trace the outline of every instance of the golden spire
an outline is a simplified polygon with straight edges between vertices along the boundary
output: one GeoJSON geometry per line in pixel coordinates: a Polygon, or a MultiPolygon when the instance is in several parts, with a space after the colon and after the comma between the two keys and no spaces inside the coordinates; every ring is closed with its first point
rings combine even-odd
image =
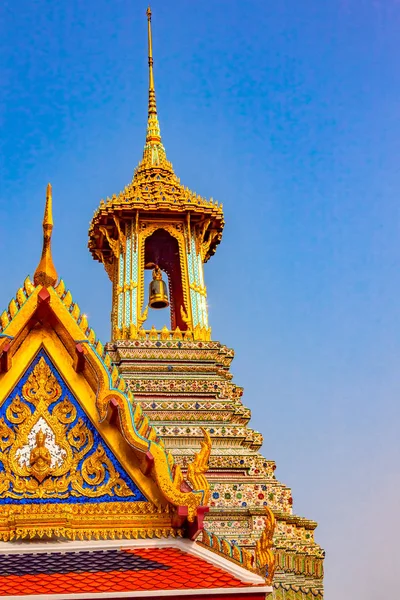
{"type": "Polygon", "coordinates": [[[34,282],[35,286],[41,285],[47,287],[53,286],[56,284],[58,277],[53,261],[51,251],[51,237],[53,228],[52,205],[52,188],[50,182],[47,186],[46,201],[43,222],[43,247],[40,261],[34,275],[34,282]]]}
{"type": "Polygon", "coordinates": [[[151,22],[151,18],[152,12],[149,6],[146,12],[148,20],[148,55],[149,77],[149,97],[148,116],[153,115],[157,115],[156,101],[155,94],[154,82],[153,63],[152,38],[151,22]]]}
{"type": "Polygon", "coordinates": [[[166,160],[165,151],[161,141],[161,136],[157,113],[155,89],[154,85],[153,60],[152,38],[151,19],[152,13],[149,6],[146,12],[148,23],[148,55],[149,77],[149,90],[148,113],[146,140],[144,155],[146,166],[158,166],[166,160]]]}

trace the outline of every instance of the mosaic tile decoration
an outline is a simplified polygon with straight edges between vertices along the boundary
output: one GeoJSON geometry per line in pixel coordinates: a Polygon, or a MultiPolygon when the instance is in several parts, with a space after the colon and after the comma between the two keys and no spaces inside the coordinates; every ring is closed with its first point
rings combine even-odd
{"type": "Polygon", "coordinates": [[[274,542],[277,564],[273,585],[284,594],[275,597],[281,600],[294,600],[294,593],[302,594],[301,600],[323,598],[323,569],[324,551],[314,539],[315,522],[293,513],[293,498],[291,489],[276,479],[275,462],[264,457],[259,451],[263,438],[262,434],[250,428],[251,411],[242,401],[243,389],[234,383],[229,369],[234,355],[233,350],[217,342],[132,341],[109,344],[107,348],[113,360],[120,368],[125,380],[165,443],[184,472],[195,451],[201,435],[199,424],[209,430],[213,443],[208,475],[210,483],[210,511],[206,517],[207,530],[249,549],[254,548],[264,524],[264,506],[273,509],[277,521],[274,542]]]}

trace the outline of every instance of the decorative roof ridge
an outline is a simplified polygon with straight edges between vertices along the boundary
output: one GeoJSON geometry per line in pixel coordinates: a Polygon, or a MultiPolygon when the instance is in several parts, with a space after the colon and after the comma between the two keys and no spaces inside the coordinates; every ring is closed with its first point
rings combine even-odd
{"type": "MultiPolygon", "coordinates": [[[[134,399],[131,391],[127,390],[127,386],[117,367],[113,363],[111,357],[97,336],[93,328],[89,326],[87,315],[82,313],[78,303],[73,301],[71,292],[66,289],[63,279],[60,279],[59,283],[53,288],[63,304],[82,332],[83,336],[78,342],[88,344],[101,362],[109,377],[110,391],[116,391],[125,394],[129,402],[133,403],[134,399]]],[[[18,289],[16,297],[11,300],[7,309],[0,316],[0,339],[5,338],[12,339],[12,336],[8,336],[6,331],[13,321],[20,309],[32,294],[35,289],[42,286],[35,286],[28,276],[25,280],[23,286],[18,289]]],[[[154,429],[150,424],[147,416],[142,414],[140,403],[135,401],[135,405],[140,414],[136,414],[136,422],[142,421],[141,428],[146,434],[139,436],[151,441],[155,441],[164,448],[164,443],[157,435],[154,429]]]]}
{"type": "MultiPolygon", "coordinates": [[[[187,204],[186,209],[196,210],[199,205],[212,208],[223,215],[223,204],[219,202],[212,197],[208,199],[200,195],[179,183],[175,184],[178,190],[171,189],[172,197],[170,198],[164,195],[171,196],[169,192],[158,190],[159,199],[157,199],[157,193],[153,194],[147,188],[141,189],[144,184],[137,181],[135,178],[118,193],[101,200],[99,206],[94,212],[93,216],[96,217],[104,208],[119,205],[119,208],[124,208],[123,204],[143,201],[147,204],[168,203],[174,205],[174,209],[177,209],[176,202],[187,204]],[[146,198],[147,194],[150,198],[146,198]],[[143,193],[148,191],[148,194],[143,193]]],[[[151,182],[150,185],[155,184],[158,182],[151,182]]],[[[164,182],[160,181],[160,187],[164,182]]]]}
{"type": "MultiPolygon", "coordinates": [[[[207,432],[203,430],[204,439],[199,452],[195,455],[191,465],[188,465],[188,480],[193,488],[186,485],[180,466],[175,463],[172,454],[166,451],[164,443],[151,425],[148,417],[143,411],[140,403],[135,401],[132,392],[127,389],[126,383],[103,345],[89,325],[87,315],[81,312],[79,305],[73,301],[71,292],[65,288],[62,278],[56,287],[34,286],[27,277],[23,288],[19,289],[15,298],[10,301],[8,311],[4,311],[0,317],[0,362],[5,351],[15,338],[10,329],[19,317],[22,306],[26,307],[30,299],[35,303],[34,312],[42,290],[46,290],[51,305],[56,311],[52,297],[56,296],[82,333],[82,337],[75,339],[76,344],[81,348],[84,358],[96,374],[100,383],[96,404],[101,423],[106,419],[110,405],[117,409],[120,416],[121,432],[128,444],[146,454],[150,470],[153,464],[164,465],[162,472],[155,469],[155,478],[166,499],[173,505],[187,507],[187,517],[190,522],[194,521],[199,506],[208,505],[210,485],[204,475],[208,469],[209,459],[211,451],[211,440],[207,432]],[[106,374],[107,385],[102,383],[106,374]]],[[[23,321],[20,325],[25,326],[23,321]]]]}
{"type": "Polygon", "coordinates": [[[4,332],[5,330],[14,318],[20,309],[25,303],[31,295],[35,289],[34,285],[28,276],[27,276],[22,287],[19,288],[14,299],[13,297],[9,303],[8,307],[0,316],[0,337],[8,337],[4,332]]]}
{"type": "Polygon", "coordinates": [[[172,454],[166,452],[164,444],[158,437],[139,403],[134,401],[133,395],[105,348],[89,325],[87,315],[81,312],[79,305],[73,301],[71,292],[67,290],[62,278],[55,287],[57,276],[51,257],[50,247],[51,233],[53,228],[51,186],[48,185],[43,225],[44,235],[42,259],[37,270],[35,285],[27,278],[8,307],[0,316],[0,367],[5,364],[7,371],[11,364],[14,342],[41,307],[51,311],[64,327],[67,333],[74,341],[80,371],[84,369],[86,362],[97,379],[96,406],[101,424],[106,418],[110,410],[117,409],[121,432],[126,442],[132,447],[145,454],[145,474],[153,473],[154,480],[168,502],[178,507],[185,507],[188,522],[193,522],[200,506],[207,504],[209,497],[209,484],[204,475],[208,468],[211,446],[211,441],[207,432],[203,431],[204,440],[201,444],[201,449],[188,469],[188,479],[192,488],[185,482],[179,465],[175,464],[172,454]],[[67,321],[64,309],[79,329],[75,330],[67,321]]]}
{"type": "Polygon", "coordinates": [[[226,539],[204,529],[201,538],[197,543],[232,561],[248,570],[252,571],[264,577],[266,581],[267,585],[271,585],[275,570],[275,559],[272,551],[273,537],[275,526],[275,519],[272,511],[269,507],[265,507],[266,513],[265,527],[255,547],[255,554],[245,548],[231,542],[226,539]]]}

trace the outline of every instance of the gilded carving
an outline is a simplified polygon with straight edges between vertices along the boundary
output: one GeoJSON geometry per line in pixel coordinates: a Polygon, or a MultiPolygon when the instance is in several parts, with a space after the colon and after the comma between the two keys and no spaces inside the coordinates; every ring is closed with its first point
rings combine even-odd
{"type": "Polygon", "coordinates": [[[22,402],[18,394],[13,400],[9,407],[7,408],[6,412],[6,416],[9,421],[14,424],[21,424],[30,414],[29,408],[26,404],[22,402]]]}
{"type": "Polygon", "coordinates": [[[220,232],[216,230],[211,230],[209,233],[207,240],[203,241],[201,244],[201,256],[204,263],[209,251],[211,246],[220,234],[220,232]]]}
{"type": "Polygon", "coordinates": [[[147,320],[148,316],[148,309],[149,309],[148,305],[147,305],[144,310],[141,314],[140,317],[138,315],[138,329],[141,330],[145,321],[147,320]]]}
{"type": "Polygon", "coordinates": [[[118,259],[120,255],[120,243],[119,239],[112,239],[110,235],[107,228],[103,226],[99,228],[101,232],[105,237],[109,245],[114,256],[118,259]]]}
{"type": "Polygon", "coordinates": [[[275,527],[275,518],[273,513],[269,507],[265,507],[266,511],[266,516],[264,529],[255,547],[255,555],[257,568],[264,576],[266,570],[266,583],[270,585],[272,582],[275,570],[275,558],[272,550],[273,542],[273,538],[275,527]]]}
{"type": "Polygon", "coordinates": [[[49,474],[51,467],[51,453],[45,445],[47,434],[40,429],[36,434],[36,444],[30,454],[29,461],[32,473],[41,484],[42,480],[49,474]]]}
{"type": "Polygon", "coordinates": [[[61,388],[47,363],[42,357],[36,366],[22,389],[22,394],[24,398],[36,406],[40,403],[50,404],[61,396],[61,388]]]}
{"type": "Polygon", "coordinates": [[[210,436],[207,430],[202,427],[201,428],[204,438],[201,444],[201,449],[195,456],[194,460],[188,464],[187,471],[187,476],[189,481],[192,485],[194,490],[203,490],[204,492],[203,504],[208,504],[210,495],[210,486],[208,481],[205,476],[205,474],[208,470],[212,444],[210,436]]]}
{"type": "Polygon", "coordinates": [[[10,321],[10,319],[6,311],[2,311],[4,312],[0,315],[0,324],[1,330],[4,330],[8,325],[10,321]]]}
{"type": "Polygon", "coordinates": [[[207,296],[207,291],[205,286],[198,285],[194,283],[192,284],[190,284],[190,288],[192,289],[196,292],[205,297],[207,296]]]}
{"type": "Polygon", "coordinates": [[[193,331],[193,323],[184,307],[182,306],[181,305],[180,310],[182,319],[187,326],[187,328],[188,330],[193,331]]]}
{"type": "Polygon", "coordinates": [[[208,228],[211,222],[211,219],[206,219],[203,221],[195,226],[195,240],[196,250],[197,254],[200,254],[203,242],[208,228]]]}
{"type": "Polygon", "coordinates": [[[120,242],[122,249],[125,254],[126,251],[126,236],[121,229],[120,220],[116,215],[113,215],[113,219],[117,229],[119,242],[120,242]]]}
{"type": "Polygon", "coordinates": [[[71,429],[70,425],[77,419],[77,409],[67,397],[61,400],[62,389],[46,361],[42,356],[23,386],[21,396],[16,394],[6,411],[6,418],[13,427],[8,426],[3,417],[0,421],[0,464],[2,468],[0,475],[0,492],[3,497],[14,498],[66,498],[70,496],[82,496],[90,498],[97,498],[106,495],[124,498],[134,494],[122,479],[100,443],[95,446],[93,434],[80,418],[71,429]]]}

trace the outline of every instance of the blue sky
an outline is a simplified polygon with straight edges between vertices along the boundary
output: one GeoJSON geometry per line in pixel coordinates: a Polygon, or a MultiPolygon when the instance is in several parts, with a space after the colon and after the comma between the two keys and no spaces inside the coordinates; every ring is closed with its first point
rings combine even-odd
{"type": "MultiPolygon", "coordinates": [[[[264,454],[278,463],[277,476],[293,488],[295,512],[320,522],[316,538],[326,550],[326,600],[377,599],[398,591],[394,559],[400,527],[397,515],[400,494],[399,461],[400,254],[399,233],[400,145],[399,2],[394,0],[303,0],[152,1],[157,98],[163,139],[170,159],[183,183],[204,196],[212,196],[224,204],[226,223],[223,241],[206,269],[213,337],[235,348],[234,380],[245,387],[244,403],[252,408],[253,426],[265,435],[264,454]]],[[[0,305],[5,307],[27,274],[32,274],[40,257],[42,212],[47,181],[53,184],[55,223],[53,248],[56,266],[103,341],[109,337],[110,284],[102,266],[92,260],[86,248],[88,223],[101,198],[120,190],[130,181],[144,144],[147,92],[145,3],[138,0],[105,1],[14,0],[0,6],[0,238],[1,268],[0,305]]]]}

